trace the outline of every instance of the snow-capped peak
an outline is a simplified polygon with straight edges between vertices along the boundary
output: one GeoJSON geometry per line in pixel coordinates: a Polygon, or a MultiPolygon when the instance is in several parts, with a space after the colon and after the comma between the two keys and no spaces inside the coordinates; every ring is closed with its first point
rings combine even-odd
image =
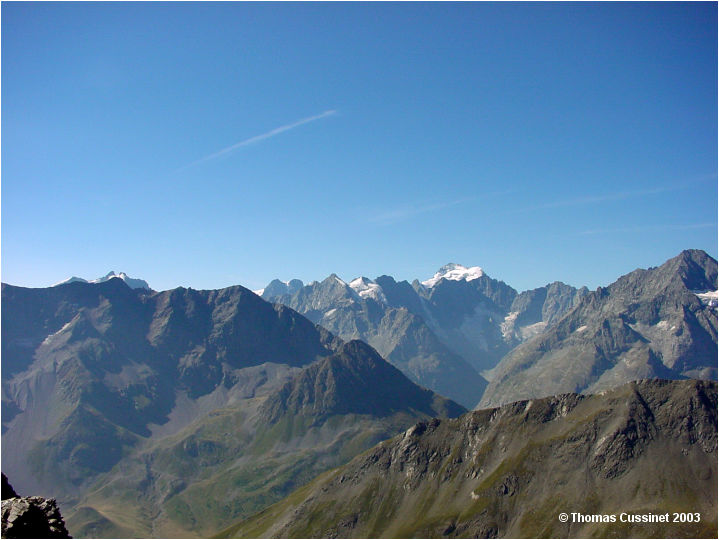
{"type": "Polygon", "coordinates": [[[76,276],[72,276],[72,277],[66,279],[60,282],[53,285],[51,286],[53,287],[57,286],[71,283],[76,282],[87,283],[88,281],[82,278],[76,276]]]}
{"type": "Polygon", "coordinates": [[[118,278],[123,280],[130,288],[135,289],[141,288],[151,290],[147,282],[141,279],[131,278],[125,272],[115,273],[113,270],[103,277],[90,281],[90,283],[99,283],[107,281],[114,278],[118,278]]]}
{"type": "Polygon", "coordinates": [[[147,282],[141,279],[132,278],[123,272],[118,274],[112,271],[104,276],[90,281],[77,277],[72,277],[53,286],[63,285],[68,283],[77,282],[90,283],[95,284],[102,283],[114,278],[122,279],[130,288],[136,289],[141,288],[151,290],[151,289],[147,282]]]}
{"type": "Polygon", "coordinates": [[[431,279],[421,282],[425,287],[430,288],[434,286],[442,279],[458,281],[464,280],[469,281],[482,277],[484,273],[481,267],[477,266],[467,268],[461,265],[454,263],[449,263],[438,270],[431,279]]]}
{"type": "Polygon", "coordinates": [[[372,298],[381,303],[388,303],[382,289],[378,284],[365,277],[358,277],[350,282],[349,285],[361,298],[372,298]]]}

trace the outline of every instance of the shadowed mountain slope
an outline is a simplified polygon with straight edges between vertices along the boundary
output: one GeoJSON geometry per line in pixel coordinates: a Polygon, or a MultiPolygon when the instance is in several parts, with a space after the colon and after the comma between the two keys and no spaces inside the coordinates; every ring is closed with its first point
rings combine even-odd
{"type": "Polygon", "coordinates": [[[4,284],[2,289],[3,405],[2,466],[11,473],[18,489],[60,499],[72,535],[105,537],[192,536],[207,534],[274,502],[298,486],[423,418],[458,415],[467,410],[412,383],[364,343],[345,343],[286,306],[269,304],[241,286],[210,292],[182,288],[158,293],[128,287],[120,278],[97,284],[75,282],[46,289],[25,289],[4,284]]]}
{"type": "Polygon", "coordinates": [[[336,354],[314,363],[268,399],[262,407],[263,419],[272,424],[287,415],[309,414],[319,419],[338,414],[361,414],[382,417],[389,416],[399,411],[414,411],[422,415],[446,417],[456,417],[463,413],[464,409],[428,390],[420,387],[410,381],[398,370],[381,358],[371,347],[356,339],[344,345],[336,354]]]}

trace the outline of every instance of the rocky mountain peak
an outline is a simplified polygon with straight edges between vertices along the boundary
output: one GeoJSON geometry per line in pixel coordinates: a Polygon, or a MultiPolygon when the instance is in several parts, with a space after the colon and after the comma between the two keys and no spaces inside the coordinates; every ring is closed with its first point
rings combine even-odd
{"type": "Polygon", "coordinates": [[[350,282],[350,287],[357,293],[359,297],[365,299],[370,298],[378,302],[385,304],[387,303],[387,299],[381,286],[377,283],[365,277],[359,277],[350,282]]]}
{"type": "Polygon", "coordinates": [[[277,297],[287,295],[292,296],[305,285],[303,283],[300,279],[293,279],[286,282],[281,281],[278,279],[274,279],[263,289],[254,292],[260,296],[263,296],[267,298],[277,297]]]}
{"type": "Polygon", "coordinates": [[[282,416],[302,414],[321,419],[337,414],[367,414],[379,417],[385,417],[402,410],[410,409],[430,415],[455,416],[465,410],[460,406],[412,383],[397,369],[387,362],[370,346],[360,340],[353,340],[343,344],[334,354],[312,364],[265,402],[262,415],[269,422],[277,422],[282,416]]]}

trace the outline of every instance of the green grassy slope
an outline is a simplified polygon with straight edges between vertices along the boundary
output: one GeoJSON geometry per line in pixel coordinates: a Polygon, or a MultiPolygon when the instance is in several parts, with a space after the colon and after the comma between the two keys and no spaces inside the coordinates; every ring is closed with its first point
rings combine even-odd
{"type": "Polygon", "coordinates": [[[494,537],[717,537],[716,383],[697,381],[647,381],[628,385],[601,395],[582,397],[573,394],[507,405],[501,408],[473,412],[455,420],[418,424],[415,428],[355,458],[352,462],[319,478],[268,509],[219,533],[221,537],[276,537],[289,538],[330,537],[387,538],[494,537]],[[688,523],[563,523],[557,518],[561,512],[598,515],[657,514],[680,512],[700,513],[700,522],[688,523]]]}

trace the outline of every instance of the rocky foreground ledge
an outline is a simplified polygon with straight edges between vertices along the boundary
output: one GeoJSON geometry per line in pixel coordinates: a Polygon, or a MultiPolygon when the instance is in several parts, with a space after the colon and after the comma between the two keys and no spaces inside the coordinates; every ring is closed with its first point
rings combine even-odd
{"type": "Polygon", "coordinates": [[[21,497],[13,489],[6,476],[2,473],[2,538],[71,538],[67,530],[63,519],[57,506],[55,499],[47,499],[40,497],[21,497]]]}

